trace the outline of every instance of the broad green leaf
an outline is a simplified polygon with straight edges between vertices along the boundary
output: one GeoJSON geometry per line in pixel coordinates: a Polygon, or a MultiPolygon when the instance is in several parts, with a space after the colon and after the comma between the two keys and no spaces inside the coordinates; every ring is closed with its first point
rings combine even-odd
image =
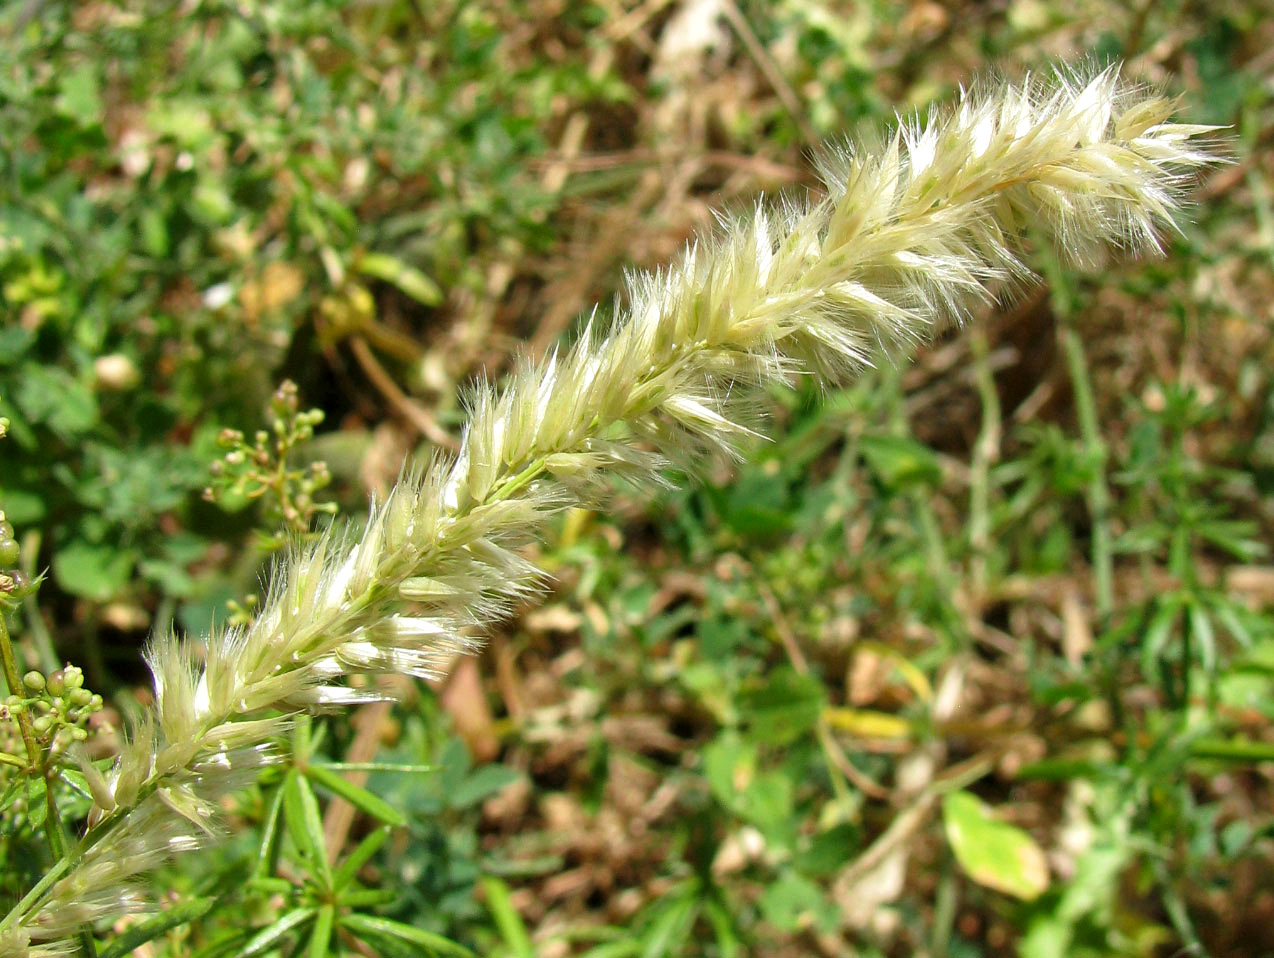
{"type": "Polygon", "coordinates": [[[29,362],[22,365],[17,381],[19,386],[13,398],[25,417],[33,422],[40,422],[65,439],[71,439],[91,429],[98,422],[98,409],[96,398],[86,385],[59,367],[39,365],[29,362]]]}
{"type": "Polygon", "coordinates": [[[44,779],[31,776],[21,776],[21,788],[26,800],[28,824],[34,829],[42,828],[46,820],[47,814],[47,803],[45,798],[46,784],[44,779]]]}
{"type": "Polygon", "coordinates": [[[803,848],[794,856],[792,863],[801,874],[814,878],[828,878],[842,869],[860,848],[860,826],[847,822],[840,822],[814,835],[807,846],[803,848]]]}
{"type": "Polygon", "coordinates": [[[745,744],[728,734],[704,748],[704,770],[713,794],[727,810],[761,829],[771,841],[786,844],[793,835],[793,819],[794,787],[789,777],[781,771],[758,771],[756,748],[749,743],[745,744]]]}
{"type": "Polygon", "coordinates": [[[713,794],[725,807],[733,809],[736,805],[738,793],[755,777],[757,769],[757,749],[753,744],[742,742],[735,733],[726,732],[706,746],[702,751],[704,773],[713,794]]]}
{"type": "Polygon", "coordinates": [[[0,489],[0,504],[6,515],[6,519],[16,526],[30,525],[39,522],[47,515],[48,510],[43,498],[31,490],[13,487],[0,489]]]}
{"type": "Polygon", "coordinates": [[[82,798],[92,801],[93,797],[85,776],[77,770],[64,768],[56,773],[60,779],[77,794],[82,798]]]}
{"type": "Polygon", "coordinates": [[[975,796],[966,791],[954,791],[943,797],[943,812],[946,835],[957,860],[968,876],[980,884],[1024,900],[1033,900],[1045,891],[1049,884],[1048,866],[1043,851],[1030,835],[1022,829],[997,820],[990,809],[975,796]]]}
{"type": "Polygon", "coordinates": [[[73,118],[85,128],[100,124],[103,116],[103,108],[99,90],[99,83],[95,64],[90,59],[69,70],[60,79],[60,95],[58,99],[58,105],[65,114],[73,118]]]}
{"type": "Polygon", "coordinates": [[[406,824],[406,818],[400,811],[368,790],[349,781],[338,774],[320,766],[312,765],[305,771],[309,778],[322,787],[345,799],[357,808],[387,824],[400,826],[406,824]]]}
{"type": "Polygon", "coordinates": [[[451,808],[459,809],[472,806],[499,792],[521,778],[521,773],[505,765],[483,765],[466,777],[449,793],[447,800],[451,808]]]}
{"type": "Polygon", "coordinates": [[[928,447],[910,438],[890,436],[863,436],[858,443],[865,463],[884,485],[896,489],[912,484],[925,485],[936,484],[941,478],[941,467],[935,453],[928,447]]]}
{"type": "Polygon", "coordinates": [[[739,711],[748,723],[751,738],[762,745],[786,745],[813,732],[826,703],[825,685],[814,676],[801,674],[790,668],[781,668],[772,672],[761,686],[744,691],[738,698],[739,711]]]}
{"type": "Polygon", "coordinates": [[[760,901],[761,910],[767,922],[783,932],[792,933],[814,927],[826,932],[832,932],[836,927],[837,911],[819,885],[789,869],[783,872],[777,880],[768,885],[760,901]]]}
{"type": "Polygon", "coordinates": [[[99,602],[109,602],[129,583],[136,555],[129,550],[116,548],[110,545],[98,545],[76,540],[55,553],[52,562],[53,577],[59,586],[71,594],[99,602]]]}

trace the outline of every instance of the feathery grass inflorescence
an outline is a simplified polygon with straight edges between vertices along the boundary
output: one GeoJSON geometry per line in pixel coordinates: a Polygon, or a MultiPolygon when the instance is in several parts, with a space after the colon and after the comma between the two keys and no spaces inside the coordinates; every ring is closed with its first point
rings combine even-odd
{"type": "Polygon", "coordinates": [[[842,383],[883,355],[904,351],[1003,291],[1033,278],[1022,257],[1028,240],[1049,244],[1066,261],[1090,266],[1112,253],[1156,252],[1195,172],[1218,160],[1211,127],[1171,123],[1172,100],[1121,82],[1113,68],[1083,77],[1067,73],[1014,85],[994,81],[961,96],[955,108],[903,126],[876,149],[848,146],[830,149],[821,163],[826,197],[723,217],[715,235],[698,241],[669,269],[628,277],[626,304],[609,323],[592,318],[574,344],[540,362],[523,361],[502,389],[479,383],[469,395],[470,418],[458,456],[435,456],[423,470],[406,474],[356,538],[332,534],[281,562],[260,613],[251,624],[213,635],[201,660],[173,635],[155,638],[145,656],[155,678],[156,700],[107,776],[82,763],[96,802],[89,829],[60,878],[6,918],[8,942],[32,942],[30,954],[54,954],[78,926],[132,907],[128,879],[213,834],[216,799],[270,759],[269,746],[297,710],[355,704],[378,694],[343,682],[352,675],[388,672],[435,676],[453,653],[473,648],[473,633],[505,615],[542,585],[542,573],[518,554],[561,509],[601,502],[613,476],[655,484],[670,463],[689,468],[716,453],[736,454],[755,434],[754,406],[763,387],[809,373],[829,384],[842,383]]]}

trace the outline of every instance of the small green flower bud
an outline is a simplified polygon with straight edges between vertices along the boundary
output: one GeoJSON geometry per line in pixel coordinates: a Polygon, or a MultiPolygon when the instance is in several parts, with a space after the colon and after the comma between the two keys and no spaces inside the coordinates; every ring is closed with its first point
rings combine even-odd
{"type": "Polygon", "coordinates": [[[64,684],[67,689],[77,689],[82,687],[84,682],[82,669],[72,665],[68,665],[63,671],[64,684]]]}
{"type": "Polygon", "coordinates": [[[99,711],[103,707],[104,701],[101,695],[95,693],[91,695],[91,697],[87,707],[92,711],[99,711]]]}
{"type": "Polygon", "coordinates": [[[72,706],[82,708],[90,704],[93,697],[91,691],[81,687],[75,689],[70,693],[69,700],[72,706]]]}
{"type": "Polygon", "coordinates": [[[23,684],[30,690],[34,692],[42,691],[45,687],[45,677],[40,671],[33,670],[26,673],[23,677],[23,684]]]}
{"type": "Polygon", "coordinates": [[[66,687],[64,677],[62,670],[57,670],[50,674],[47,679],[46,686],[48,692],[54,696],[60,696],[65,691],[66,687]]]}
{"type": "Polygon", "coordinates": [[[276,390],[272,399],[272,405],[281,413],[293,411],[297,408],[299,391],[297,385],[292,380],[284,380],[276,390]]]}
{"type": "Polygon", "coordinates": [[[48,715],[43,715],[35,718],[31,724],[35,732],[42,735],[46,733],[52,725],[52,717],[48,715]]]}
{"type": "Polygon", "coordinates": [[[76,727],[71,730],[72,739],[77,742],[83,742],[87,740],[89,736],[88,732],[85,728],[76,727]]]}
{"type": "Polygon", "coordinates": [[[14,566],[18,562],[20,555],[20,548],[18,544],[13,538],[0,538],[0,566],[10,567],[14,566]]]}
{"type": "Polygon", "coordinates": [[[0,520],[0,538],[9,539],[15,538],[15,530],[11,523],[5,520],[0,520]]]}

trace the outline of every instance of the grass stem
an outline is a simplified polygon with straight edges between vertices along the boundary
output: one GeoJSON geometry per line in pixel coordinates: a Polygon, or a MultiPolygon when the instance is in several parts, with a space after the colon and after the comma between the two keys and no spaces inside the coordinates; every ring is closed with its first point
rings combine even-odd
{"type": "Polygon", "coordinates": [[[1091,558],[1094,573],[1096,612],[1102,624],[1108,620],[1114,609],[1113,564],[1113,543],[1110,527],[1110,496],[1106,472],[1108,453],[1100,428],[1094,393],[1082,340],[1071,319],[1063,317],[1060,337],[1068,372],[1072,385],[1081,440],[1091,474],[1086,487],[1086,499],[1092,525],[1091,542],[1091,558]]]}

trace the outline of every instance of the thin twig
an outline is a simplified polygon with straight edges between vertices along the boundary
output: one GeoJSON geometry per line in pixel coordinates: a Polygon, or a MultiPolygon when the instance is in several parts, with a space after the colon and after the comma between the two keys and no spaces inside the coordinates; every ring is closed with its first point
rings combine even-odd
{"type": "Polygon", "coordinates": [[[439,446],[453,450],[459,447],[458,441],[441,427],[430,411],[409,397],[401,390],[379,362],[363,337],[358,335],[349,337],[351,351],[371,383],[398,414],[432,442],[439,446]]]}
{"type": "Polygon", "coordinates": [[[819,136],[807,120],[801,101],[762,46],[734,0],[722,0],[722,9],[725,17],[738,35],[744,46],[797,126],[807,144],[818,143],[819,136]]]}

